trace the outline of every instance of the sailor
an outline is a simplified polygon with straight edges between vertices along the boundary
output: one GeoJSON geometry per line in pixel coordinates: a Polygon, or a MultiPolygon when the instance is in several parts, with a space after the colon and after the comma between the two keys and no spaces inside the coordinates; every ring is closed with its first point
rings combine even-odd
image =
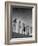
{"type": "Polygon", "coordinates": [[[20,33],[21,25],[21,21],[19,21],[18,28],[18,33],[20,33]]]}
{"type": "Polygon", "coordinates": [[[17,20],[16,17],[13,21],[13,26],[12,24],[13,28],[13,32],[16,32],[16,26],[17,20]]]}
{"type": "Polygon", "coordinates": [[[23,31],[25,35],[25,24],[23,22],[23,26],[22,33],[23,31]]]}

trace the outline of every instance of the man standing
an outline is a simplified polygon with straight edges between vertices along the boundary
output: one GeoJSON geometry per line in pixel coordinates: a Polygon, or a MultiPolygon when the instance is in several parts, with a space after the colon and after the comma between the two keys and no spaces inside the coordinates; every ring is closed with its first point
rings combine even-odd
{"type": "Polygon", "coordinates": [[[19,21],[18,26],[18,33],[20,33],[21,25],[21,21],[19,21]]]}
{"type": "Polygon", "coordinates": [[[16,27],[17,19],[16,18],[14,19],[12,25],[13,23],[12,27],[13,25],[13,32],[16,32],[16,27]]]}
{"type": "Polygon", "coordinates": [[[25,34],[25,24],[23,22],[23,26],[22,33],[24,32],[24,36],[25,34]]]}

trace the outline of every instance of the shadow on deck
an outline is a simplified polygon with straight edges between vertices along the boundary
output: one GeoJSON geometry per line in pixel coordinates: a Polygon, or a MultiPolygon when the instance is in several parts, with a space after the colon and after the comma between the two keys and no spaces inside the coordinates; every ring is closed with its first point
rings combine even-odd
{"type": "Polygon", "coordinates": [[[14,32],[12,32],[12,38],[28,38],[33,36],[31,35],[32,36],[21,34],[14,32]]]}

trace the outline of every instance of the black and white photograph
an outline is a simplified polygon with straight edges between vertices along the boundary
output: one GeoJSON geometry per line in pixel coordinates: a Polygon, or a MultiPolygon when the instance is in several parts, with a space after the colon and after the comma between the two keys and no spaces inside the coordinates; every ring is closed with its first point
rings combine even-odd
{"type": "Polygon", "coordinates": [[[29,3],[17,2],[6,2],[5,7],[6,12],[5,13],[6,17],[5,15],[6,19],[5,17],[5,26],[6,24],[5,28],[6,32],[5,30],[5,39],[6,43],[10,44],[14,44],[25,43],[33,43],[37,42],[37,35],[36,37],[37,33],[37,20],[36,22],[37,18],[37,13],[36,15],[37,12],[36,7],[37,9],[37,4],[33,3],[29,3]]]}
{"type": "Polygon", "coordinates": [[[17,6],[13,6],[11,14],[12,14],[12,38],[25,38],[32,37],[32,8],[26,8],[28,7],[24,8],[23,8],[20,6],[21,7],[17,6]]]}

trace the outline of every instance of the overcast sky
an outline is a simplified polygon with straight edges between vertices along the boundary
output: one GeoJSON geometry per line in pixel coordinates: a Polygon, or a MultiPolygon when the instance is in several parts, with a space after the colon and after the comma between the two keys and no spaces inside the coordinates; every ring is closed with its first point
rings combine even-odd
{"type": "Polygon", "coordinates": [[[12,10],[12,14],[13,18],[17,17],[17,18],[22,20],[25,24],[31,26],[32,24],[32,10],[28,8],[29,9],[25,8],[13,8],[12,10]]]}

